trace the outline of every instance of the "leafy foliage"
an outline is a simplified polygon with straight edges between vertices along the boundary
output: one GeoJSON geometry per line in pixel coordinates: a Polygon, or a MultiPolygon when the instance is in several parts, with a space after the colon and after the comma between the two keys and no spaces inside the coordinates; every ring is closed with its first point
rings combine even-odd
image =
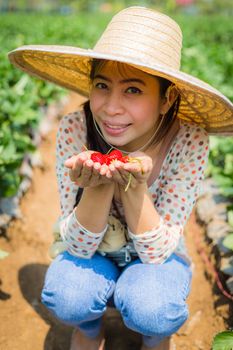
{"type": "Polygon", "coordinates": [[[218,334],[214,337],[212,350],[233,350],[233,332],[231,331],[225,331],[218,334]]]}
{"type": "Polygon", "coordinates": [[[231,137],[227,138],[223,137],[211,137],[210,142],[210,152],[208,173],[215,179],[220,188],[223,195],[230,198],[233,198],[233,138],[231,137]]]}
{"type": "Polygon", "coordinates": [[[1,16],[0,25],[1,36],[0,39],[0,44],[3,49],[0,53],[0,72],[1,76],[0,85],[0,137],[1,141],[0,146],[0,198],[16,195],[21,179],[19,172],[19,168],[26,153],[35,151],[35,146],[33,143],[32,136],[38,126],[42,111],[42,107],[49,105],[54,100],[59,98],[66,91],[56,86],[31,77],[23,73],[11,65],[7,58],[7,52],[21,45],[41,43],[48,44],[74,44],[78,34],[80,46],[85,46],[92,40],[96,29],[90,21],[90,29],[85,33],[84,29],[86,24],[84,20],[73,18],[72,27],[67,19],[59,16],[51,21],[51,16],[9,14],[1,16]]]}
{"type": "Polygon", "coordinates": [[[233,233],[229,234],[228,234],[223,241],[223,245],[229,249],[233,250],[233,233]]]}
{"type": "MultiPolygon", "coordinates": [[[[0,29],[1,33],[0,42],[2,50],[0,52],[0,71],[1,75],[0,86],[0,179],[1,184],[0,197],[9,196],[16,194],[20,181],[19,167],[26,152],[32,152],[35,148],[31,137],[38,125],[41,114],[41,107],[51,103],[55,99],[59,98],[66,91],[53,85],[28,76],[10,65],[7,59],[7,52],[19,46],[27,44],[51,44],[92,47],[110,18],[112,14],[99,14],[97,15],[81,13],[77,16],[72,15],[68,16],[35,14],[13,14],[0,15],[0,29]]],[[[232,45],[233,28],[231,18],[216,16],[211,17],[205,16],[192,17],[186,16],[178,16],[177,20],[184,32],[184,43],[182,69],[212,84],[219,89],[231,99],[233,99],[233,92],[230,78],[233,74],[232,45]]],[[[209,174],[216,176],[223,186],[223,190],[226,195],[233,196],[232,175],[232,154],[233,143],[232,139],[224,140],[213,138],[210,159],[209,174]]]]}

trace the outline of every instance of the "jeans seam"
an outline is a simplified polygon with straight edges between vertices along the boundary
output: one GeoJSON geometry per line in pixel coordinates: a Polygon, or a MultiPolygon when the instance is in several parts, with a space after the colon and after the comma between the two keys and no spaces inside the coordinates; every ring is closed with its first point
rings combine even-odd
{"type": "MultiPolygon", "coordinates": [[[[119,297],[119,292],[117,288],[114,294],[120,303],[120,309],[118,309],[120,312],[122,316],[122,317],[126,317],[126,318],[128,317],[128,313],[126,311],[124,307],[123,309],[123,305],[122,301],[120,301],[121,299],[119,297]]],[[[115,297],[114,300],[115,302],[115,297]]],[[[116,303],[115,304],[116,306],[116,303]]],[[[117,309],[117,306],[116,307],[117,309]]]]}
{"type": "Polygon", "coordinates": [[[190,270],[186,271],[188,272],[188,280],[186,280],[182,289],[182,297],[185,302],[187,298],[189,293],[188,292],[191,282],[192,274],[190,270]]]}
{"type": "MultiPolygon", "coordinates": [[[[112,287],[113,283],[112,281],[107,281],[107,285],[108,284],[105,288],[105,289],[103,293],[104,296],[100,299],[102,299],[102,303],[104,303],[104,307],[106,307],[108,299],[107,300],[107,296],[109,292],[112,287]]],[[[99,307],[98,309],[96,308],[91,309],[94,311],[99,311],[99,307]]],[[[98,305],[100,306],[100,304],[98,301],[98,305]]]]}

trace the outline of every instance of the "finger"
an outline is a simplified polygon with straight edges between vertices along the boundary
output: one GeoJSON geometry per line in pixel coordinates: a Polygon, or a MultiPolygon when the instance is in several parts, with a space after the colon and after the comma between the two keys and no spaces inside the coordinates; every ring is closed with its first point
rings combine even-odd
{"type": "Polygon", "coordinates": [[[88,150],[88,152],[86,151],[83,152],[78,155],[78,158],[83,162],[88,161],[86,160],[90,159],[90,155],[88,150]]]}
{"type": "Polygon", "coordinates": [[[71,180],[71,181],[76,182],[80,176],[82,169],[82,164],[78,164],[76,165],[77,160],[75,160],[72,167],[69,171],[69,176],[71,180]]]}
{"type": "Polygon", "coordinates": [[[148,177],[148,174],[151,172],[152,168],[152,161],[150,157],[142,157],[138,162],[136,161],[131,163],[127,163],[124,165],[124,169],[129,171],[133,174],[135,178],[141,178],[148,177]]]}
{"type": "Polygon", "coordinates": [[[124,190],[127,191],[129,187],[130,188],[135,188],[136,186],[137,184],[138,186],[139,181],[135,179],[133,175],[131,174],[133,173],[128,173],[127,176],[127,178],[125,177],[127,179],[127,183],[124,186],[124,190]]]}
{"type": "Polygon", "coordinates": [[[100,174],[104,176],[105,176],[109,169],[109,168],[106,164],[102,164],[100,168],[100,174]]]}
{"type": "Polygon", "coordinates": [[[101,172],[101,164],[97,162],[93,162],[92,172],[92,176],[91,180],[96,184],[101,183],[109,183],[109,179],[112,177],[111,173],[108,168],[108,166],[103,167],[102,171],[102,175],[101,172]]]}
{"type": "Polygon", "coordinates": [[[141,172],[141,164],[138,162],[133,162],[129,163],[125,163],[123,166],[123,169],[131,172],[133,171],[134,172],[141,172]]]}
{"type": "Polygon", "coordinates": [[[135,183],[135,179],[132,173],[133,172],[126,171],[126,170],[122,168],[120,169],[119,170],[120,175],[124,182],[124,185],[125,187],[135,183]],[[129,182],[130,180],[130,184],[129,182]]]}
{"type": "Polygon", "coordinates": [[[90,180],[92,175],[92,170],[93,168],[91,164],[89,163],[89,165],[85,163],[89,162],[87,161],[88,162],[83,163],[83,167],[82,170],[81,175],[80,175],[82,179],[84,182],[85,183],[89,183],[90,180]]]}
{"type": "Polygon", "coordinates": [[[84,154],[83,152],[76,155],[73,155],[64,162],[64,166],[71,169],[74,167],[75,161],[76,163],[77,159],[79,159],[83,161],[87,160],[88,159],[87,154],[84,154]]]}
{"type": "Polygon", "coordinates": [[[101,164],[100,171],[99,169],[100,174],[102,177],[102,178],[106,177],[104,178],[110,179],[112,178],[112,174],[110,170],[108,165],[104,164],[102,166],[101,164]]]}
{"type": "Polygon", "coordinates": [[[93,164],[92,170],[91,181],[92,181],[96,183],[100,182],[101,176],[98,169],[96,169],[96,168],[93,164]]]}
{"type": "Polygon", "coordinates": [[[142,165],[142,169],[144,172],[148,172],[152,170],[153,166],[152,158],[150,157],[142,157],[141,163],[142,165]]]}
{"type": "Polygon", "coordinates": [[[106,175],[105,174],[106,178],[111,179],[112,179],[113,175],[112,177],[112,172],[108,169],[107,168],[106,175]]]}
{"type": "Polygon", "coordinates": [[[116,160],[109,165],[109,170],[110,170],[112,175],[113,181],[118,183],[122,185],[124,185],[126,181],[124,178],[123,179],[119,170],[122,169],[123,165],[123,163],[119,161],[116,160]]]}
{"type": "Polygon", "coordinates": [[[93,168],[99,172],[100,168],[101,168],[101,164],[98,162],[94,162],[93,167],[93,168]]]}
{"type": "Polygon", "coordinates": [[[118,170],[118,169],[115,168],[115,169],[111,171],[112,177],[114,182],[119,183],[121,185],[125,185],[126,183],[125,177],[124,179],[121,174],[118,170]]]}
{"type": "Polygon", "coordinates": [[[84,164],[80,157],[77,157],[74,162],[73,165],[72,169],[73,177],[78,178],[82,175],[81,174],[83,168],[83,164],[84,164]]]}
{"type": "Polygon", "coordinates": [[[91,159],[87,159],[84,163],[84,166],[86,166],[91,169],[93,168],[94,164],[94,163],[91,159]]]}
{"type": "Polygon", "coordinates": [[[69,158],[66,160],[65,159],[64,166],[65,166],[71,169],[73,168],[75,163],[78,158],[80,158],[80,154],[76,155],[74,155],[69,158]]]}
{"type": "Polygon", "coordinates": [[[64,166],[68,168],[72,169],[74,161],[74,158],[76,157],[73,156],[69,158],[64,162],[64,166]]]}

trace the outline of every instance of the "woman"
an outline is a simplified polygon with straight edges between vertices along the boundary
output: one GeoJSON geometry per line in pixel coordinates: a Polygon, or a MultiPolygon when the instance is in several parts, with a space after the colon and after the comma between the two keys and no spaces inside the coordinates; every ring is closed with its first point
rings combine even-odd
{"type": "Polygon", "coordinates": [[[75,327],[70,350],[104,349],[104,333],[102,327],[102,318],[108,305],[118,309],[126,326],[143,336],[142,349],[170,350],[170,336],[178,330],[188,317],[186,301],[189,291],[191,279],[191,262],[184,243],[183,229],[199,194],[208,158],[208,132],[216,133],[233,132],[232,104],[219,92],[205,83],[179,70],[180,64],[182,33],[177,23],[167,16],[149,9],[131,6],[115,15],[93,50],[54,46],[28,46],[17,49],[9,54],[11,62],[24,71],[78,92],[89,98],[81,110],[66,116],[61,120],[57,137],[57,174],[61,203],[60,232],[66,248],[59,254],[48,269],[42,295],[42,301],[60,321],[75,327]]]}

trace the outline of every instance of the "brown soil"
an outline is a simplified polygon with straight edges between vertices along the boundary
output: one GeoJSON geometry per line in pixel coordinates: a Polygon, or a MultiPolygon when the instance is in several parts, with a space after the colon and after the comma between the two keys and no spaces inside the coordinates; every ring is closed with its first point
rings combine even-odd
{"type": "MultiPolygon", "coordinates": [[[[59,202],[55,174],[55,148],[56,124],[53,129],[42,143],[40,149],[44,163],[44,169],[35,169],[32,186],[21,202],[22,220],[15,220],[10,226],[7,234],[10,240],[0,237],[0,247],[11,254],[0,262],[0,278],[2,282],[0,293],[0,317],[1,321],[0,334],[0,350],[68,350],[70,337],[72,329],[61,324],[52,317],[48,313],[40,302],[40,292],[42,288],[45,273],[50,263],[48,255],[48,248],[52,240],[52,227],[59,214],[59,202]]],[[[196,250],[194,236],[199,235],[203,236],[203,230],[196,224],[194,215],[192,215],[186,228],[188,246],[195,265],[192,290],[188,300],[190,311],[190,318],[178,333],[173,337],[178,350],[210,350],[213,336],[218,332],[226,329],[229,316],[229,302],[217,292],[213,282],[206,272],[206,268],[196,250]]],[[[127,330],[114,310],[109,309],[106,319],[107,335],[107,349],[116,350],[137,349],[141,338],[136,334],[127,330]]],[[[80,102],[76,95],[71,95],[71,100],[64,113],[74,110],[80,102]]]]}

